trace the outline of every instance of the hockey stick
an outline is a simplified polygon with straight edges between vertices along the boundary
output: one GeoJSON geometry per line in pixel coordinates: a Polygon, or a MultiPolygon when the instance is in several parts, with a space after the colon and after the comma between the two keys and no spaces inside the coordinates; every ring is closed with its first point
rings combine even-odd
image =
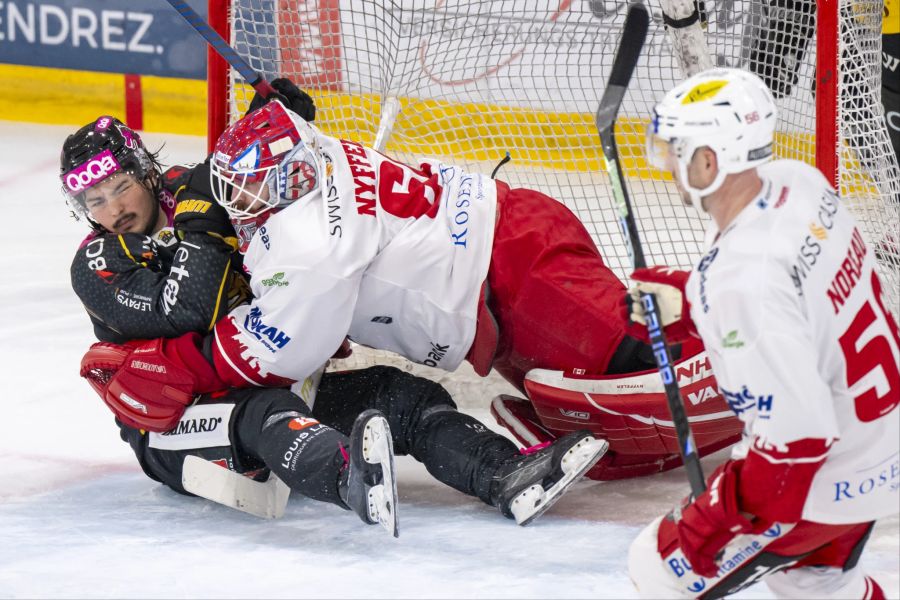
{"type": "Polygon", "coordinates": [[[673,51],[679,62],[685,79],[701,71],[712,68],[714,64],[706,43],[704,30],[706,26],[706,15],[702,0],[661,0],[664,24],[673,46],[673,51]]]}
{"type": "MultiPolygon", "coordinates": [[[[607,86],[596,114],[596,124],[600,136],[606,170],[609,174],[620,217],[619,221],[634,268],[644,268],[646,264],[627,188],[622,176],[614,134],[616,118],[648,32],[649,16],[646,7],[639,2],[633,2],[629,7],[607,86]]],[[[663,334],[659,312],[654,295],[642,294],[652,349],[663,383],[683,460],[693,494],[697,496],[705,490],[704,478],[673,367],[671,356],[663,334]]]]}
{"type": "Polygon", "coordinates": [[[290,493],[290,488],[277,477],[274,473],[270,473],[267,482],[257,481],[197,456],[189,455],[184,458],[182,473],[182,484],[185,490],[196,495],[229,507],[263,518],[278,518],[283,515],[290,493]]]}
{"type": "Polygon", "coordinates": [[[199,33],[216,52],[227,62],[238,71],[245,81],[250,85],[264,98],[268,99],[271,95],[280,96],[277,92],[262,75],[258,73],[245,61],[237,53],[199,14],[184,1],[178,0],[166,0],[170,5],[182,16],[195,31],[199,33]]]}

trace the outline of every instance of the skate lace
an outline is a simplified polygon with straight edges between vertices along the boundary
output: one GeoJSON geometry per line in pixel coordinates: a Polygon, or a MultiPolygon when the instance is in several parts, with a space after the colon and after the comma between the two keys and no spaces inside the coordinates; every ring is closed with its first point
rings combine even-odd
{"type": "Polygon", "coordinates": [[[349,453],[342,443],[338,442],[338,446],[344,460],[344,463],[340,469],[340,473],[346,470],[349,465],[350,459],[349,453]]]}
{"type": "Polygon", "coordinates": [[[541,443],[527,448],[523,448],[519,450],[520,454],[525,455],[529,455],[538,452],[551,445],[552,441],[546,441],[541,443]]]}

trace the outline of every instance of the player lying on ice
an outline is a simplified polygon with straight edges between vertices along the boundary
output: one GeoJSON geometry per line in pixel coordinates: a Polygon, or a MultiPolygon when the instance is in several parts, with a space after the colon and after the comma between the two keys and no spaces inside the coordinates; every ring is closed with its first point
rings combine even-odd
{"type": "MultiPolygon", "coordinates": [[[[138,384],[122,379],[108,390],[108,372],[124,358],[115,349],[129,347],[101,344],[83,362],[84,371],[116,415],[122,438],[132,446],[146,474],[182,493],[184,456],[199,456],[245,474],[270,469],[294,490],[311,498],[353,508],[369,523],[393,515],[369,515],[362,481],[381,478],[378,465],[368,465],[354,453],[368,425],[370,431],[389,430],[395,452],[414,455],[440,482],[479,498],[525,524],[545,510],[604,452],[606,445],[583,430],[533,453],[521,454],[513,442],[486,429],[478,420],[458,412],[449,394],[439,384],[387,367],[321,375],[320,369],[296,388],[303,398],[283,388],[231,390],[196,359],[190,377],[210,382],[199,402],[179,388],[186,375],[173,368],[151,374],[152,362],[135,353],[129,365],[151,381],[138,384]],[[366,409],[378,409],[386,421],[368,413],[366,409]],[[519,498],[524,489],[531,504],[519,498]]],[[[66,139],[61,158],[62,180],[70,206],[94,228],[77,252],[71,271],[73,287],[83,302],[100,340],[120,344],[129,340],[163,337],[191,340],[210,330],[217,319],[249,298],[229,217],[212,199],[208,164],[162,171],[156,157],[146,149],[137,134],[116,119],[102,116],[66,139]]],[[[288,82],[275,82],[295,109],[311,120],[315,114],[311,99],[288,82]]],[[[165,341],[162,346],[171,350],[178,341],[165,341]]],[[[181,345],[180,352],[197,350],[181,345]]]]}
{"type": "MultiPolygon", "coordinates": [[[[718,381],[733,410],[746,425],[746,438],[708,479],[708,491],[652,522],[632,543],[629,559],[629,573],[642,595],[652,598],[721,597],[763,579],[778,598],[885,598],[880,586],[860,570],[858,560],[876,519],[898,514],[900,434],[897,405],[900,401],[900,334],[883,296],[873,257],[858,225],[819,170],[793,159],[770,162],[777,108],[768,89],[756,75],[733,69],[715,69],[698,74],[672,89],[656,107],[647,140],[651,163],[672,173],[686,202],[711,215],[705,253],[688,279],[674,271],[654,284],[638,284],[637,289],[656,294],[668,335],[699,333],[709,352],[718,381]]],[[[634,319],[642,319],[640,304],[633,303],[634,319]]]]}
{"type": "MultiPolygon", "coordinates": [[[[586,428],[610,442],[610,452],[588,476],[607,479],[657,472],[681,463],[663,391],[647,345],[626,334],[627,322],[622,311],[623,285],[606,266],[583,225],[563,204],[534,190],[510,188],[504,183],[439,162],[426,162],[414,169],[355,142],[329,137],[276,101],[246,115],[220,135],[211,163],[216,197],[230,214],[240,238],[254,299],[221,319],[203,342],[194,337],[176,342],[201,349],[205,359],[196,363],[157,347],[153,355],[189,372],[207,373],[231,386],[278,385],[288,380],[303,380],[339,348],[347,335],[360,344],[393,351],[419,363],[453,370],[466,358],[482,376],[494,368],[527,395],[531,403],[504,396],[493,401],[493,413],[524,445],[531,446],[586,428]]],[[[677,372],[691,402],[688,408],[701,452],[707,453],[739,440],[741,426],[718,393],[706,356],[697,341],[686,345],[677,372]]],[[[208,391],[201,379],[184,385],[187,393],[208,391]]]]}

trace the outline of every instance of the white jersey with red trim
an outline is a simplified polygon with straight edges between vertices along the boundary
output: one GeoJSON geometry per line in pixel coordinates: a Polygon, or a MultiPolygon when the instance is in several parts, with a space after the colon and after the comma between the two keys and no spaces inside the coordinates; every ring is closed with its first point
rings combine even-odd
{"type": "MultiPolygon", "coordinates": [[[[900,336],[875,270],[874,252],[864,240],[858,224],[818,171],[798,161],[780,160],[757,169],[764,183],[762,191],[721,234],[712,222],[706,252],[691,275],[687,288],[692,317],[708,349],[719,385],[733,410],[745,423],[749,443],[770,462],[818,462],[823,456],[791,457],[785,454],[789,443],[805,439],[824,439],[831,445],[803,503],[803,519],[834,524],[863,522],[897,513],[900,478],[900,423],[897,406],[900,401],[900,336]]],[[[778,502],[778,490],[772,490],[772,502],[778,502]]]]}
{"type": "Polygon", "coordinates": [[[416,362],[451,370],[462,362],[474,338],[478,297],[489,267],[496,212],[496,184],[489,178],[436,162],[424,162],[417,170],[356,143],[320,135],[325,174],[319,189],[272,216],[255,234],[245,255],[245,266],[251,274],[252,304],[236,309],[216,327],[216,351],[231,368],[253,384],[266,383],[269,374],[301,380],[327,361],[346,336],[363,345],[394,351],[416,362]]]}

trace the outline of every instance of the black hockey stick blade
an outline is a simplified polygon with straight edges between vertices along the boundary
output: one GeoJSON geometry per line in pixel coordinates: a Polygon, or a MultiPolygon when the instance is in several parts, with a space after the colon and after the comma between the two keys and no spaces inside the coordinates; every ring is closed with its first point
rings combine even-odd
{"type": "MultiPolygon", "coordinates": [[[[649,15],[642,3],[634,2],[629,7],[622,35],[616,53],[607,88],[604,93],[597,111],[596,122],[601,141],[605,166],[610,178],[624,240],[635,268],[645,267],[646,263],[626,183],[622,175],[614,134],[616,119],[629,83],[638,61],[649,28],[649,15]]],[[[656,299],[652,294],[642,294],[642,302],[647,321],[650,343],[664,387],[668,404],[691,489],[695,497],[705,490],[705,481],[678,384],[670,352],[666,343],[656,299]]]]}
{"type": "Polygon", "coordinates": [[[600,102],[596,117],[597,128],[601,133],[605,130],[611,129],[637,63],[648,32],[649,24],[649,15],[645,6],[639,2],[633,2],[629,6],[620,40],[606,89],[600,102]]]}

